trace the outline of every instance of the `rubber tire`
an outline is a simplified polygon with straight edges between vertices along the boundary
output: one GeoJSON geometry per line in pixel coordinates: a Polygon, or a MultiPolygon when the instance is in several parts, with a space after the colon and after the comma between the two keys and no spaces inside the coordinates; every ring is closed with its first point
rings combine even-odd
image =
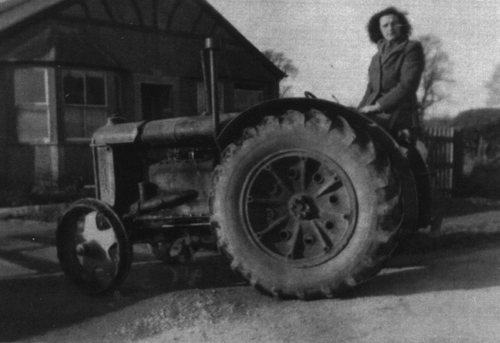
{"type": "Polygon", "coordinates": [[[122,284],[130,270],[133,258],[133,249],[124,226],[119,217],[110,206],[103,202],[92,198],[86,198],[73,203],[70,207],[63,215],[59,221],[56,233],[56,239],[57,255],[62,269],[72,282],[86,294],[107,294],[114,290],[122,284]],[[79,242],[78,233],[78,225],[75,225],[82,216],[96,211],[103,215],[110,225],[116,239],[118,263],[112,277],[104,284],[90,280],[88,274],[78,259],[77,246],[79,242]]]}
{"type": "Polygon", "coordinates": [[[396,247],[396,238],[402,219],[399,183],[393,172],[388,158],[366,132],[351,127],[344,118],[338,117],[331,121],[320,111],[312,110],[307,113],[288,111],[283,115],[266,117],[261,124],[254,128],[246,129],[241,139],[224,150],[221,163],[214,171],[211,204],[212,215],[211,224],[215,232],[219,249],[231,262],[231,268],[246,278],[255,288],[278,297],[297,297],[301,299],[312,299],[337,296],[371,278],[382,268],[382,264],[396,247]],[[304,149],[314,154],[322,154],[335,161],[345,172],[354,188],[357,211],[356,223],[352,235],[344,247],[336,256],[316,265],[301,267],[274,257],[264,251],[249,232],[250,228],[245,223],[243,192],[249,171],[269,155],[288,149],[304,149]]]}

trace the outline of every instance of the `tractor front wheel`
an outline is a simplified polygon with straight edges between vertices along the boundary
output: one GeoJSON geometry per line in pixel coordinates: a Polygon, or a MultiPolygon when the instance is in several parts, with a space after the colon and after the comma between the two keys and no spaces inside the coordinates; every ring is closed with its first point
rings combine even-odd
{"type": "Polygon", "coordinates": [[[107,204],[95,199],[83,199],[73,204],[63,215],[58,225],[56,233],[56,240],[58,259],[63,270],[77,286],[87,293],[96,294],[108,292],[119,286],[124,280],[130,269],[132,261],[132,248],[122,222],[114,211],[107,204]]]}

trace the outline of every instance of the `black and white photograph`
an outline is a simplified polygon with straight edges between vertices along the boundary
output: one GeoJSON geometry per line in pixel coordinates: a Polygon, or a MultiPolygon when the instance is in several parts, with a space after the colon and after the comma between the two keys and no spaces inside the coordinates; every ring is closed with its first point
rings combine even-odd
{"type": "Polygon", "coordinates": [[[69,342],[206,343],[495,343],[500,341],[500,2],[493,0],[0,0],[0,342],[65,343],[69,342]]]}

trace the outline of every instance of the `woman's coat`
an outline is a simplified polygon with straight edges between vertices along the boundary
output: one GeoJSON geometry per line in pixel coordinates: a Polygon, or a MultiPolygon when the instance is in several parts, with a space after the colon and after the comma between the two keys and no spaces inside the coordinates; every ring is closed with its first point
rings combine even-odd
{"type": "Polygon", "coordinates": [[[369,80],[365,94],[359,106],[371,105],[379,102],[383,112],[390,114],[388,129],[395,130],[420,127],[420,121],[418,117],[418,106],[416,94],[425,65],[425,58],[422,46],[419,42],[415,41],[405,40],[389,47],[389,42],[382,40],[378,45],[378,51],[373,57],[368,70],[369,80]]]}

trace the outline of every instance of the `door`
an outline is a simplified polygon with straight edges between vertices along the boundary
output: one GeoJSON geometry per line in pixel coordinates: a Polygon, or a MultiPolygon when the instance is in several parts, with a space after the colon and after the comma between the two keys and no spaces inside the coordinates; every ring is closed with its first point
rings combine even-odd
{"type": "Polygon", "coordinates": [[[142,107],[143,119],[147,120],[151,120],[169,118],[173,118],[172,103],[172,85],[159,84],[141,83],[141,93],[142,107]]]}

